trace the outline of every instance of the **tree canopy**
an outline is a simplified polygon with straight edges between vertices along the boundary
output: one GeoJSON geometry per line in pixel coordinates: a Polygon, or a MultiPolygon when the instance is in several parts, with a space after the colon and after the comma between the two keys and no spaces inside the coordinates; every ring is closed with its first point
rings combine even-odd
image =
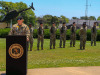
{"type": "MultiPolygon", "coordinates": [[[[14,10],[18,11],[28,8],[28,7],[25,3],[21,2],[15,2],[17,3],[3,1],[0,1],[0,7],[2,7],[0,10],[0,11],[2,14],[0,17],[1,20],[3,16],[4,17],[7,13],[8,12],[10,12],[14,10]]],[[[25,11],[19,14],[19,17],[21,15],[24,19],[24,23],[27,24],[31,23],[34,24],[35,24],[36,19],[35,14],[32,10],[32,9],[25,11]]],[[[16,17],[14,20],[13,18],[13,24],[17,22],[17,21],[16,17]]]]}

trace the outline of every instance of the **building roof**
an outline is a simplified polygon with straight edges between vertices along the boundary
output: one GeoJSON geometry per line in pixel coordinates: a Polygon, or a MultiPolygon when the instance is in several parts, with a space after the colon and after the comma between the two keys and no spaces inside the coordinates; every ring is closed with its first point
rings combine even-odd
{"type": "Polygon", "coordinates": [[[84,21],[85,22],[87,22],[85,23],[89,26],[93,26],[94,22],[96,22],[100,23],[100,21],[92,20],[84,20],[76,19],[72,19],[74,20],[69,20],[69,23],[66,25],[70,25],[74,23],[72,22],[76,22],[77,25],[82,25],[84,21]]]}

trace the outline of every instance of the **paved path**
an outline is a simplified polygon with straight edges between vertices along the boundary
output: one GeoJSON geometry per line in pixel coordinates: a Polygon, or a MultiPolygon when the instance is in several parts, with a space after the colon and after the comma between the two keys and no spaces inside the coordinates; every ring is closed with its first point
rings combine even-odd
{"type": "MultiPolygon", "coordinates": [[[[100,75],[100,66],[98,67],[71,67],[57,68],[48,68],[34,69],[28,69],[28,74],[26,75],[100,75]]],[[[0,71],[0,75],[5,75],[5,73],[3,70],[1,73],[0,71]]]]}

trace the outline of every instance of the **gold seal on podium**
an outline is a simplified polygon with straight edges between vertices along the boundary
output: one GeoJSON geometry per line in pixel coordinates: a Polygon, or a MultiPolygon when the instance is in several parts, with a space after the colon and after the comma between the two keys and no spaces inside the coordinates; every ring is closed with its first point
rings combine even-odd
{"type": "Polygon", "coordinates": [[[10,56],[15,59],[21,58],[24,52],[23,47],[19,44],[12,44],[9,48],[9,50],[8,51],[10,56]]]}

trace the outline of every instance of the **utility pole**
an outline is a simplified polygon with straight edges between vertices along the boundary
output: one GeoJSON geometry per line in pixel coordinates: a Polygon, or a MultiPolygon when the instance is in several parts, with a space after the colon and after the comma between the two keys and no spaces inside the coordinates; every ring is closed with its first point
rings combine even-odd
{"type": "MultiPolygon", "coordinates": [[[[89,6],[88,4],[88,0],[86,0],[86,5],[85,14],[86,20],[88,20],[88,7],[92,5],[90,4],[89,6]]],[[[88,23],[89,22],[87,22],[87,23],[88,23]]]]}
{"type": "Polygon", "coordinates": [[[85,17],[87,17],[88,13],[88,0],[86,0],[86,8],[85,13],[85,17]]]}

